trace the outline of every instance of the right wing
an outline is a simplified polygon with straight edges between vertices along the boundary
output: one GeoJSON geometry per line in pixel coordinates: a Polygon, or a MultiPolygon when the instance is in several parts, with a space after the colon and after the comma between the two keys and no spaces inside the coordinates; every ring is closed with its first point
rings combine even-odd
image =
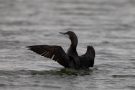
{"type": "Polygon", "coordinates": [[[94,66],[95,52],[95,48],[94,50],[93,46],[87,46],[87,50],[85,54],[79,57],[80,59],[80,63],[81,63],[83,68],[93,67],[94,66]]]}
{"type": "Polygon", "coordinates": [[[62,47],[58,46],[44,45],[36,45],[32,46],[28,46],[28,49],[31,50],[36,53],[42,56],[52,59],[56,61],[60,64],[64,66],[64,67],[68,67],[69,65],[69,58],[66,54],[64,50],[63,51],[62,47]]]}

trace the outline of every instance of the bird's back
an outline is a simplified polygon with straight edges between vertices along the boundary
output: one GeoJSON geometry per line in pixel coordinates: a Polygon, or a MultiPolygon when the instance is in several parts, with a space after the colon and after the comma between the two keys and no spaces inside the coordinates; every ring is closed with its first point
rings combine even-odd
{"type": "Polygon", "coordinates": [[[70,47],[67,52],[68,57],[69,55],[70,61],[71,62],[69,66],[72,68],[79,69],[80,67],[80,62],[78,54],[76,50],[76,48],[74,48],[70,47]]]}
{"type": "Polygon", "coordinates": [[[94,58],[93,57],[85,56],[81,56],[79,57],[80,63],[80,68],[86,69],[85,68],[93,67],[94,65],[94,58]]]}

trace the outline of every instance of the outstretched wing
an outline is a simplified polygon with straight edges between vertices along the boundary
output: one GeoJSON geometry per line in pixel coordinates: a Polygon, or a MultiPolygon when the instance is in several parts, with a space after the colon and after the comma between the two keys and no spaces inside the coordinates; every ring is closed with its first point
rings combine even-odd
{"type": "Polygon", "coordinates": [[[80,59],[81,66],[84,68],[93,67],[94,63],[95,55],[95,49],[91,46],[87,46],[87,50],[85,54],[79,57],[80,59]]]}
{"type": "Polygon", "coordinates": [[[83,55],[88,56],[95,58],[95,50],[93,46],[87,46],[87,50],[85,54],[83,55]]]}
{"type": "Polygon", "coordinates": [[[69,62],[69,58],[66,54],[64,50],[63,51],[62,47],[58,46],[44,45],[35,45],[33,46],[28,46],[28,49],[31,50],[36,53],[40,55],[51,59],[57,61],[57,62],[65,67],[68,67],[69,65],[68,66],[69,62]]]}

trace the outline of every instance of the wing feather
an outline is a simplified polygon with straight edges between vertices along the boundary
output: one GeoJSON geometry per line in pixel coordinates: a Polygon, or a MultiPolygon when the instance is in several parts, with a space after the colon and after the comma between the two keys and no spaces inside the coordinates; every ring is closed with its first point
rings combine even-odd
{"type": "Polygon", "coordinates": [[[81,66],[84,68],[93,67],[94,63],[95,55],[95,48],[94,50],[93,46],[88,46],[87,49],[86,53],[79,57],[80,59],[81,66]]]}
{"type": "Polygon", "coordinates": [[[27,48],[32,51],[38,54],[47,58],[49,58],[56,61],[60,64],[64,66],[64,67],[68,67],[69,65],[69,58],[66,54],[65,51],[61,48],[63,47],[58,46],[44,45],[36,45],[32,46],[28,46],[27,48]]]}

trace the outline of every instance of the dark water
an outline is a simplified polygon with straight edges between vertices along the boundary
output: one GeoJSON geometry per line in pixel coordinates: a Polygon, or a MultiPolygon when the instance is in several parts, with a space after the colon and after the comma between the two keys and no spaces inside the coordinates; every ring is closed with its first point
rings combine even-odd
{"type": "Polygon", "coordinates": [[[0,90],[106,90],[135,90],[135,11],[135,0],[0,0],[0,90]],[[63,70],[61,66],[55,62],[48,59],[40,56],[26,49],[25,46],[39,44],[55,44],[63,46],[66,51],[70,43],[70,41],[57,32],[71,30],[76,32],[79,38],[79,43],[78,50],[79,54],[85,53],[87,45],[92,45],[95,47],[96,51],[95,67],[88,71],[77,71],[63,70]]]}

